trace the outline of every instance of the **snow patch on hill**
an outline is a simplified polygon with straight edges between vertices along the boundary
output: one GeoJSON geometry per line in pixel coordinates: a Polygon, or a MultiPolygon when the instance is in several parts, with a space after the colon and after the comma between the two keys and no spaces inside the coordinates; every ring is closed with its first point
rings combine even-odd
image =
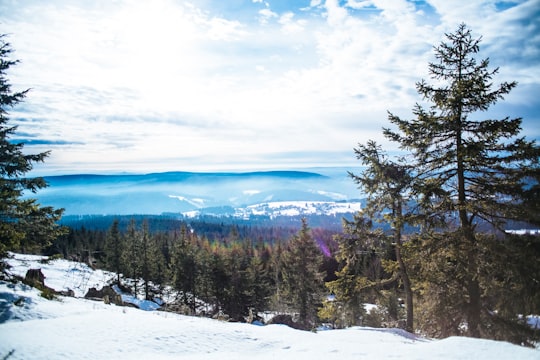
{"type": "Polygon", "coordinates": [[[266,215],[271,217],[280,216],[318,215],[334,215],[348,213],[355,213],[361,210],[360,202],[344,203],[317,201],[279,201],[247,206],[246,208],[238,208],[236,216],[245,218],[251,215],[266,215]]]}
{"type": "Polygon", "coordinates": [[[362,208],[360,202],[344,202],[322,201],[274,201],[240,207],[230,208],[230,211],[223,211],[223,207],[219,213],[212,209],[202,209],[184,212],[181,214],[191,218],[203,215],[224,216],[230,216],[241,219],[248,219],[253,216],[266,216],[270,218],[275,218],[279,216],[296,216],[321,215],[334,216],[342,214],[353,214],[359,212],[362,208]]]}

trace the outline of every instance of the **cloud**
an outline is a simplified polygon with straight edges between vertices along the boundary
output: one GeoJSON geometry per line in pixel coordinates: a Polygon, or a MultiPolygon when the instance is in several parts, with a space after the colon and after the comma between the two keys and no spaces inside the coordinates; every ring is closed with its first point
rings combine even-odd
{"type": "Polygon", "coordinates": [[[260,16],[259,19],[260,23],[264,25],[269,23],[269,21],[273,18],[277,18],[280,16],[279,15],[268,8],[266,8],[259,10],[259,12],[258,12],[260,16]]]}
{"type": "Polygon", "coordinates": [[[307,20],[303,19],[296,20],[294,19],[295,15],[293,12],[286,12],[280,17],[278,22],[282,25],[282,30],[284,33],[291,34],[300,32],[304,30],[307,24],[307,20]]]}
{"type": "Polygon", "coordinates": [[[381,137],[381,126],[387,126],[387,110],[407,118],[413,105],[420,100],[414,86],[415,82],[428,77],[427,64],[433,60],[432,46],[437,44],[463,20],[470,25],[474,34],[482,35],[481,56],[491,58],[493,66],[500,66],[500,81],[518,80],[523,87],[507,98],[509,109],[516,112],[527,103],[527,114],[538,117],[538,100],[527,92],[537,88],[540,75],[538,62],[540,5],[535,0],[501,4],[491,1],[450,3],[438,0],[422,1],[387,0],[311,1],[308,8],[298,2],[275,3],[255,0],[241,6],[210,0],[193,3],[169,0],[146,2],[131,0],[80,2],[27,0],[15,7],[12,2],[0,2],[0,32],[9,32],[16,57],[23,61],[9,73],[15,89],[31,88],[25,103],[11,112],[25,138],[35,140],[30,149],[52,149],[53,153],[44,166],[67,172],[76,172],[80,167],[106,171],[201,170],[221,169],[274,168],[355,163],[352,148],[359,142],[373,139],[392,147],[381,137]]]}

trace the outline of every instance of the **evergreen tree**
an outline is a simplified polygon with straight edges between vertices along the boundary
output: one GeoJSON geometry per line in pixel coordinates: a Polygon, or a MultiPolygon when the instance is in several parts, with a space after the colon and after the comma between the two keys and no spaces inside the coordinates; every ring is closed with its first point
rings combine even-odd
{"type": "Polygon", "coordinates": [[[169,270],[170,260],[168,260],[169,256],[169,236],[167,233],[159,232],[152,236],[153,249],[155,256],[155,270],[153,275],[152,280],[158,287],[161,294],[165,289],[165,285],[170,282],[171,279],[169,270]]]}
{"type": "Polygon", "coordinates": [[[403,241],[402,235],[408,216],[407,207],[413,184],[412,170],[410,166],[404,164],[391,161],[378,145],[370,140],[366,145],[360,144],[355,150],[358,159],[367,167],[361,175],[349,174],[364,193],[369,195],[365,212],[373,219],[387,222],[391,227],[396,259],[398,267],[399,276],[402,282],[406,300],[406,330],[413,333],[413,293],[410,278],[402,254],[403,241]]]}
{"type": "Polygon", "coordinates": [[[251,257],[246,273],[247,288],[248,308],[251,312],[251,314],[256,314],[267,309],[270,297],[272,293],[271,275],[268,269],[268,265],[265,261],[262,253],[257,253],[251,257]]]}
{"type": "Polygon", "coordinates": [[[307,328],[311,328],[316,324],[317,318],[317,310],[322,301],[322,297],[324,290],[323,278],[324,276],[321,271],[322,261],[322,254],[315,241],[312,237],[306,219],[302,218],[302,226],[298,234],[294,236],[289,244],[288,250],[284,253],[283,266],[283,275],[284,295],[292,309],[299,313],[299,324],[307,328]]]}
{"type": "Polygon", "coordinates": [[[411,120],[403,120],[392,114],[388,115],[390,121],[398,130],[384,129],[385,135],[400,144],[403,149],[411,151],[415,161],[414,165],[424,198],[425,212],[436,215],[447,223],[448,235],[435,237],[446,245],[435,247],[442,251],[422,260],[427,261],[440,261],[448,252],[450,263],[441,265],[438,269],[444,273],[443,277],[450,279],[455,272],[449,264],[459,266],[457,290],[432,289],[433,301],[461,307],[455,314],[464,313],[464,319],[454,321],[453,330],[456,334],[465,325],[467,335],[475,337],[485,336],[490,338],[490,328],[498,316],[485,301],[485,293],[489,288],[489,284],[481,283],[482,266],[487,266],[481,254],[485,237],[481,234],[483,225],[487,224],[502,230],[506,220],[523,218],[526,191],[531,185],[538,186],[539,176],[538,162],[540,150],[534,141],[528,141],[519,136],[521,129],[521,119],[482,119],[479,113],[488,109],[516,86],[516,82],[505,82],[495,87],[491,81],[499,69],[489,70],[489,59],[478,62],[475,57],[479,50],[480,39],[474,39],[466,25],[461,24],[455,33],[446,34],[447,42],[442,42],[435,50],[435,56],[438,62],[429,64],[429,72],[437,85],[431,85],[423,80],[417,83],[417,89],[424,99],[432,104],[429,111],[417,104],[413,111],[415,118],[411,120]],[[464,301],[444,300],[451,295],[460,296],[464,301]]]}
{"type": "Polygon", "coordinates": [[[266,310],[271,292],[270,276],[264,262],[257,256],[252,257],[246,272],[247,273],[248,293],[249,300],[248,305],[255,313],[266,310]]]}
{"type": "Polygon", "coordinates": [[[381,231],[372,229],[372,222],[357,213],[352,221],[343,219],[343,233],[335,236],[338,246],[336,257],[340,267],[336,273],[336,279],[325,284],[334,296],[333,300],[325,303],[325,309],[321,312],[338,327],[362,325],[362,320],[365,314],[364,304],[368,302],[374,302],[374,297],[379,296],[378,292],[382,287],[395,282],[396,277],[385,279],[381,263],[381,255],[384,251],[386,239],[381,231]]]}
{"type": "Polygon", "coordinates": [[[198,258],[195,245],[185,225],[182,225],[180,232],[180,236],[176,241],[173,248],[172,263],[172,271],[173,285],[179,292],[180,299],[190,310],[194,314],[196,310],[196,285],[198,281],[199,271],[198,258]]]}
{"type": "Polygon", "coordinates": [[[140,232],[137,230],[137,226],[135,220],[131,219],[125,235],[125,244],[123,256],[123,265],[125,269],[123,273],[130,277],[134,282],[134,293],[138,294],[138,279],[142,276],[141,265],[141,260],[140,260],[142,244],[140,232]]]}
{"type": "Polygon", "coordinates": [[[23,151],[24,143],[13,142],[9,139],[17,132],[17,126],[9,125],[8,110],[23,101],[28,91],[13,92],[7,77],[7,72],[10,67],[17,64],[17,60],[9,59],[12,52],[10,44],[5,41],[6,35],[0,34],[0,257],[5,256],[7,250],[36,251],[50,244],[56,237],[65,233],[65,229],[56,225],[64,210],[40,206],[35,199],[22,198],[25,191],[34,193],[47,186],[43,178],[26,178],[25,175],[32,170],[35,163],[43,162],[50,152],[44,152],[36,154],[27,154],[23,151]]]}
{"type": "Polygon", "coordinates": [[[228,247],[224,247],[224,261],[226,278],[224,297],[222,301],[224,312],[233,320],[240,321],[249,314],[249,307],[250,303],[249,294],[249,289],[252,284],[248,280],[247,271],[250,260],[245,247],[241,245],[237,240],[228,247]]]}
{"type": "Polygon", "coordinates": [[[286,305],[284,300],[283,291],[284,286],[283,283],[283,275],[285,247],[283,243],[279,241],[274,242],[271,253],[270,252],[271,256],[269,260],[269,269],[270,275],[274,289],[272,296],[271,294],[270,304],[271,310],[280,313],[284,312],[286,309],[286,305]]]}
{"type": "Polygon", "coordinates": [[[209,254],[209,259],[208,266],[209,278],[208,278],[210,287],[209,292],[211,297],[208,300],[213,304],[216,313],[223,311],[227,297],[228,285],[229,280],[228,275],[229,274],[227,270],[225,253],[223,247],[219,246],[215,243],[209,254]]]}
{"type": "MultiPolygon", "coordinates": [[[[198,250],[196,254],[196,264],[198,268],[197,276],[195,286],[195,292],[207,305],[211,305],[217,304],[216,297],[215,298],[214,274],[215,270],[214,257],[209,240],[205,237],[195,237],[194,240],[198,250]]],[[[209,311],[208,306],[204,311],[205,313],[209,311]]]]}
{"type": "Polygon", "coordinates": [[[120,275],[122,267],[123,240],[118,227],[119,223],[117,219],[115,219],[109,230],[107,234],[105,248],[105,252],[106,262],[109,269],[113,270],[116,274],[117,278],[116,282],[119,284],[121,283],[120,275]]]}
{"type": "Polygon", "coordinates": [[[145,300],[152,300],[150,289],[150,282],[156,279],[159,251],[149,231],[148,221],[144,220],[142,226],[139,258],[140,262],[141,276],[143,281],[145,300]]]}

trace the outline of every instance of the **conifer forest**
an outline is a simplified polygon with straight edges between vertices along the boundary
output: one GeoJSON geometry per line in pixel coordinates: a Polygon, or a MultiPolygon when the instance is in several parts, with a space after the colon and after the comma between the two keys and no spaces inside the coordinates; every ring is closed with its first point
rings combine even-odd
{"type": "Polygon", "coordinates": [[[359,170],[347,174],[365,200],[365,207],[351,218],[343,218],[341,230],[312,226],[305,217],[289,225],[266,225],[137,215],[99,217],[99,224],[61,223],[63,210],[45,206],[22,194],[32,194],[47,186],[42,178],[28,176],[34,164],[46,161],[50,153],[27,154],[22,143],[10,141],[18,127],[10,123],[10,110],[23,101],[28,91],[12,92],[7,69],[16,65],[7,35],[0,36],[0,252],[4,258],[10,252],[39,253],[83,262],[115,273],[113,283],[148,300],[168,298],[165,309],[183,314],[212,317],[242,322],[263,321],[263,314],[271,312],[290,317],[289,325],[309,331],[322,324],[336,329],[354,326],[394,327],[435,338],[462,336],[500,340],[533,347],[540,341],[540,333],[526,324],[523,314],[540,314],[540,237],[537,232],[521,234],[506,231],[508,223],[519,223],[534,229],[540,227],[540,146],[521,132],[522,118],[483,119],[483,112],[503,100],[518,84],[514,82],[497,83],[498,68],[481,56],[482,40],[463,23],[433,47],[433,60],[427,64],[430,77],[409,85],[417,90],[418,102],[411,105],[412,117],[408,119],[389,111],[381,131],[388,142],[397,145],[399,152],[387,151],[384,146],[372,140],[351,145],[351,157],[356,157],[359,170]],[[365,304],[377,304],[376,311],[367,311],[365,304]]]}

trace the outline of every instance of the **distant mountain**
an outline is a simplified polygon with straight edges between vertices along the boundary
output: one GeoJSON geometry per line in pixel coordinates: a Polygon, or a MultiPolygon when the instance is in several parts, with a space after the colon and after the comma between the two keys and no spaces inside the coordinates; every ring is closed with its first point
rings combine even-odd
{"type": "Polygon", "coordinates": [[[110,175],[80,174],[44,177],[50,186],[30,196],[37,198],[41,204],[65,209],[65,215],[79,215],[94,214],[107,215],[181,213],[197,211],[208,213],[217,209],[232,209],[233,213],[242,210],[247,217],[249,211],[257,211],[255,205],[293,201],[300,202],[338,203],[349,202],[362,197],[356,186],[347,175],[347,169],[337,168],[321,168],[319,172],[305,171],[293,171],[235,172],[212,172],[206,173],[184,172],[171,172],[134,175],[110,175]]]}

